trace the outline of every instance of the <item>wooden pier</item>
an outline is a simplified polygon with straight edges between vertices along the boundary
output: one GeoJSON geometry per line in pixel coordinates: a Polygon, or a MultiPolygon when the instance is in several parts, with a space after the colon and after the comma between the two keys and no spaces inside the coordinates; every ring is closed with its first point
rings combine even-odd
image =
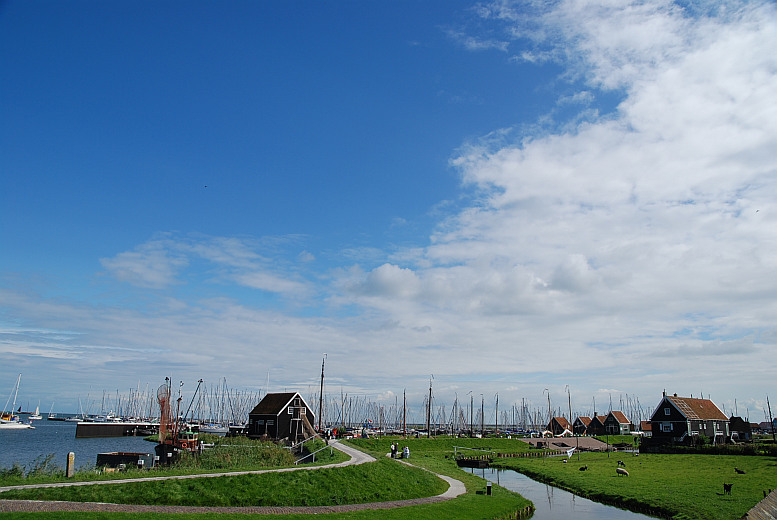
{"type": "Polygon", "coordinates": [[[752,508],[743,518],[747,520],[773,520],[777,519],[777,490],[773,490],[761,501],[752,508]]]}
{"type": "Polygon", "coordinates": [[[75,437],[80,438],[112,437],[135,436],[147,436],[149,431],[156,431],[159,427],[149,422],[78,422],[75,437]]]}

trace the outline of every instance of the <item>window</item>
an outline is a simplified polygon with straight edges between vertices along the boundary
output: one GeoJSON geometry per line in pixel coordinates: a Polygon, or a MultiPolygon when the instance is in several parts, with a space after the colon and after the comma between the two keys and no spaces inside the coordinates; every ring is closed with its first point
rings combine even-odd
{"type": "Polygon", "coordinates": [[[662,431],[665,432],[671,432],[672,430],[672,424],[670,423],[662,423],[662,431]]]}
{"type": "Polygon", "coordinates": [[[269,426],[274,426],[275,422],[274,419],[268,419],[266,423],[268,427],[269,426]]]}
{"type": "Polygon", "coordinates": [[[256,424],[260,426],[265,424],[265,421],[262,419],[257,419],[256,424]]]}
{"type": "Polygon", "coordinates": [[[664,414],[665,416],[669,416],[671,413],[671,409],[667,407],[668,408],[664,408],[664,414]]]}
{"type": "Polygon", "coordinates": [[[301,407],[300,410],[300,415],[306,415],[306,409],[305,407],[301,407]]]}
{"type": "Polygon", "coordinates": [[[287,410],[287,412],[289,415],[293,415],[293,410],[295,409],[291,406],[289,406],[287,410]]]}

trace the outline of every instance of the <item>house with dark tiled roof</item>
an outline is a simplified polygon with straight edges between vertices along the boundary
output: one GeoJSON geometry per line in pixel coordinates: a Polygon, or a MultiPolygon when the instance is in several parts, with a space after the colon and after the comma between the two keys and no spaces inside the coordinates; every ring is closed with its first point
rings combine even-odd
{"type": "Polygon", "coordinates": [[[315,435],[313,426],[316,417],[299,393],[268,393],[249,414],[248,429],[247,435],[252,438],[260,438],[264,437],[276,440],[286,440],[290,442],[296,442],[315,435]]]}
{"type": "Polygon", "coordinates": [[[587,427],[586,434],[591,436],[600,435],[604,435],[607,433],[605,427],[605,421],[608,416],[597,415],[595,413],[587,427]]]}
{"type": "Polygon", "coordinates": [[[652,432],[652,437],[655,442],[690,443],[695,443],[702,434],[716,444],[723,443],[730,437],[729,419],[711,400],[707,399],[679,397],[675,394],[670,396],[665,394],[651,416],[652,432]]]}
{"type": "Polygon", "coordinates": [[[554,436],[558,436],[563,435],[566,431],[569,435],[571,432],[571,426],[568,421],[565,417],[553,417],[547,426],[546,429],[551,432],[554,436]]]}
{"type": "Polygon", "coordinates": [[[573,423],[573,433],[576,435],[585,435],[587,432],[587,428],[591,421],[591,418],[587,416],[578,416],[573,423]]]}
{"type": "Polygon", "coordinates": [[[606,433],[610,435],[629,435],[632,430],[632,426],[629,420],[622,411],[610,411],[606,417],[604,423],[606,433]]]}
{"type": "Polygon", "coordinates": [[[652,425],[650,421],[648,421],[642,420],[644,421],[640,421],[640,431],[644,437],[651,437],[652,435],[652,425]]]}

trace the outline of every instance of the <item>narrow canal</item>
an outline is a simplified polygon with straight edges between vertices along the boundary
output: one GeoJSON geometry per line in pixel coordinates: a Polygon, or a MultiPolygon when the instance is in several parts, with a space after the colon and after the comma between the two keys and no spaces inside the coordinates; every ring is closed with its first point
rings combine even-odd
{"type": "Polygon", "coordinates": [[[575,520],[654,520],[652,517],[598,503],[575,495],[569,492],[534,480],[522,474],[512,470],[497,470],[492,468],[480,469],[466,469],[466,470],[493,483],[515,492],[532,501],[536,509],[531,520],[567,520],[571,518],[575,520]]]}

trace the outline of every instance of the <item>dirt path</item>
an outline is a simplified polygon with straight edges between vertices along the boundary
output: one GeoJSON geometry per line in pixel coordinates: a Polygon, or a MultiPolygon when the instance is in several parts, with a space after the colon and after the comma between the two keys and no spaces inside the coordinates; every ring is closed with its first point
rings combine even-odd
{"type": "MultiPolygon", "coordinates": [[[[442,494],[434,497],[395,501],[342,505],[304,507],[300,506],[280,507],[209,507],[140,505],[51,501],[0,500],[0,512],[49,512],[53,511],[104,512],[125,512],[138,513],[149,512],[172,513],[237,513],[260,514],[315,514],[391,508],[440,502],[454,498],[466,492],[465,486],[461,481],[441,475],[436,475],[450,484],[448,490],[442,494]]],[[[46,488],[91,485],[102,485],[174,479],[209,478],[224,476],[319,469],[361,464],[374,461],[372,456],[336,441],[332,446],[350,456],[350,460],[339,463],[313,467],[300,467],[265,470],[159,477],[87,482],[72,482],[0,487],[0,493],[13,489],[46,488]]]]}

